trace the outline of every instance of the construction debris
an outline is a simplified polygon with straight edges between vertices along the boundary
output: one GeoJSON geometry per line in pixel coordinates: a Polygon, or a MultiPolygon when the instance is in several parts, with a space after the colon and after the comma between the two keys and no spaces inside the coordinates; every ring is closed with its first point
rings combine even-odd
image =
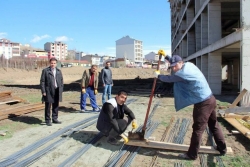
{"type": "Polygon", "coordinates": [[[15,97],[11,95],[11,91],[6,91],[4,92],[0,92],[0,120],[1,120],[17,116],[32,112],[42,110],[44,107],[44,105],[40,103],[32,104],[24,104],[24,103],[20,105],[21,104],[16,105],[18,104],[7,105],[7,104],[12,103],[17,103],[24,102],[26,101],[18,97],[15,97]]]}
{"type": "Polygon", "coordinates": [[[243,106],[237,107],[237,104],[241,101],[244,96],[248,91],[245,89],[243,89],[236,99],[234,101],[229,107],[228,109],[218,111],[221,116],[222,117],[230,124],[234,127],[241,133],[249,139],[250,139],[250,125],[248,121],[250,120],[250,107],[246,106],[243,106]]]}
{"type": "Polygon", "coordinates": [[[6,91],[4,92],[0,92],[0,105],[5,104],[17,102],[21,102],[22,100],[20,98],[14,97],[11,95],[11,91],[6,91]]]}

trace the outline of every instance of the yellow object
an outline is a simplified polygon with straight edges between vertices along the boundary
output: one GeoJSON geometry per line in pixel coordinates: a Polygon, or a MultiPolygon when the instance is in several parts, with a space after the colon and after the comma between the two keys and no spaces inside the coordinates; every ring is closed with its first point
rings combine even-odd
{"type": "Polygon", "coordinates": [[[85,88],[83,88],[82,91],[83,94],[87,93],[86,92],[85,88]]]}
{"type": "Polygon", "coordinates": [[[132,122],[132,128],[135,129],[137,128],[137,124],[135,120],[133,121],[132,122]]]}
{"type": "Polygon", "coordinates": [[[94,93],[95,95],[98,94],[98,90],[94,90],[94,93]]]}
{"type": "Polygon", "coordinates": [[[160,71],[158,70],[154,72],[155,78],[158,78],[158,75],[160,75],[160,71]]]}
{"type": "Polygon", "coordinates": [[[161,55],[165,57],[165,51],[161,49],[158,51],[158,55],[161,55]]]}
{"type": "Polygon", "coordinates": [[[250,124],[247,122],[241,119],[237,118],[235,118],[236,120],[247,128],[250,129],[250,124]]]}
{"type": "Polygon", "coordinates": [[[124,134],[119,135],[123,138],[125,144],[129,142],[128,136],[127,138],[124,134]]]}

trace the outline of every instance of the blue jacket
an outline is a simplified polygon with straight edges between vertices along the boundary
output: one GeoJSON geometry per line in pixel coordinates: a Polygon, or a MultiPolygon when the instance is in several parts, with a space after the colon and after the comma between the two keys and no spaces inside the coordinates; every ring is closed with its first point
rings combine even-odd
{"type": "Polygon", "coordinates": [[[183,65],[183,67],[172,76],[168,76],[160,75],[158,78],[164,82],[174,82],[174,91],[175,105],[176,111],[178,111],[187,106],[201,102],[207,100],[212,94],[212,92],[202,72],[192,63],[188,62],[183,65]]]}

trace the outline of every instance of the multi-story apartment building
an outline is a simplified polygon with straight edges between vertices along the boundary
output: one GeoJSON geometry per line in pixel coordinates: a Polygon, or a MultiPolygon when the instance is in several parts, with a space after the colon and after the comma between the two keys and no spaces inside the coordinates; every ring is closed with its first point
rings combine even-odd
{"type": "Polygon", "coordinates": [[[172,46],[172,54],[178,54],[186,61],[190,61],[196,64],[204,74],[212,90],[213,94],[221,94],[222,90],[222,69],[227,67],[227,83],[231,85],[232,90],[241,90],[244,88],[250,90],[250,77],[246,76],[250,69],[250,55],[249,57],[250,49],[250,14],[249,10],[250,6],[250,0],[169,0],[171,9],[171,16],[172,30],[171,34],[172,46]]]}
{"type": "Polygon", "coordinates": [[[128,59],[135,62],[137,64],[142,64],[144,59],[143,52],[143,43],[142,41],[131,38],[128,36],[126,36],[116,41],[116,58],[123,58],[128,59]]]}
{"type": "Polygon", "coordinates": [[[48,52],[49,56],[50,57],[54,57],[59,60],[64,60],[66,57],[68,53],[68,48],[66,44],[65,43],[54,41],[56,42],[48,42],[44,44],[44,50],[48,52]]]}
{"type": "Polygon", "coordinates": [[[20,56],[20,45],[19,43],[11,42],[10,40],[6,39],[0,39],[0,57],[3,56],[7,59],[18,56],[20,56]]]}

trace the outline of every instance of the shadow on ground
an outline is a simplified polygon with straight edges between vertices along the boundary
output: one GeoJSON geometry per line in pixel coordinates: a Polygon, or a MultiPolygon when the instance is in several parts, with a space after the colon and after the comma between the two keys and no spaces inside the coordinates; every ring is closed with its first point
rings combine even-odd
{"type": "Polygon", "coordinates": [[[41,124],[42,122],[42,120],[38,118],[30,116],[23,116],[13,117],[16,115],[12,114],[12,118],[11,116],[9,119],[16,122],[22,122],[28,124],[41,124]]]}

